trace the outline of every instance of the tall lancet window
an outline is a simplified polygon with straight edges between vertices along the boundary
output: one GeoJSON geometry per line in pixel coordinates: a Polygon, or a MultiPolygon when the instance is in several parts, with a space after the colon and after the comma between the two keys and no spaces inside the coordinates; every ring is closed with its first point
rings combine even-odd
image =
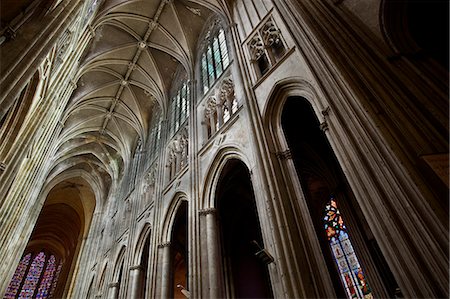
{"type": "Polygon", "coordinates": [[[373,297],[369,286],[354,250],[348,235],[347,230],[342,217],[337,207],[337,203],[333,195],[325,207],[324,226],[326,232],[333,256],[338,268],[341,280],[344,286],[348,298],[360,298],[369,299],[373,297]]]}
{"type": "Polygon", "coordinates": [[[31,253],[26,254],[21,260],[11,281],[7,290],[4,298],[12,299],[13,298],[40,298],[44,299],[53,297],[62,264],[54,255],[47,255],[42,251],[33,256],[31,253]]]}

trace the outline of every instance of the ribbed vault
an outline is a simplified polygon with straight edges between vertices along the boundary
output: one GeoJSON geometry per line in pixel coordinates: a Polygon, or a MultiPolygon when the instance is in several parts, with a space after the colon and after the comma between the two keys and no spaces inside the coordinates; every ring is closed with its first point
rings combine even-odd
{"type": "Polygon", "coordinates": [[[49,177],[54,177],[66,171],[80,170],[91,174],[105,190],[126,171],[138,142],[146,144],[153,114],[156,110],[162,111],[163,117],[168,113],[168,93],[177,70],[182,68],[190,78],[193,72],[199,35],[208,19],[222,10],[218,0],[189,1],[185,0],[154,0],[150,1],[106,0],[101,6],[90,26],[92,38],[80,61],[80,66],[76,78],[77,86],[70,99],[62,119],[63,129],[59,137],[55,165],[49,177]]]}

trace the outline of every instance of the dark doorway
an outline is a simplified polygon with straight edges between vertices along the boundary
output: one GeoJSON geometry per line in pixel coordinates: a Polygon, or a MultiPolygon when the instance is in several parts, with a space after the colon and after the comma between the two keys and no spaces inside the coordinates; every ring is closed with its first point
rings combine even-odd
{"type": "MultiPolygon", "coordinates": [[[[281,123],[293,160],[306,200],[309,212],[313,221],[315,229],[336,293],[339,298],[346,298],[346,293],[330,248],[329,242],[324,227],[324,208],[332,196],[336,197],[340,205],[347,207],[341,211],[346,223],[352,222],[352,231],[358,230],[362,237],[381,276],[389,295],[393,298],[397,285],[392,274],[371,233],[331,147],[325,135],[321,129],[312,107],[306,99],[299,97],[289,97],[283,108],[281,123]]],[[[355,248],[356,254],[361,258],[358,254],[359,249],[355,248]]]]}
{"type": "Polygon", "coordinates": [[[172,276],[172,298],[187,298],[181,293],[181,289],[176,286],[181,285],[188,289],[188,283],[187,276],[188,278],[187,263],[187,238],[188,234],[187,225],[187,202],[183,201],[178,210],[176,218],[174,223],[171,240],[171,246],[172,276]]]}
{"type": "Polygon", "coordinates": [[[260,225],[255,202],[255,197],[249,172],[246,166],[240,160],[231,160],[226,165],[219,180],[217,191],[217,203],[220,225],[222,236],[223,263],[225,268],[225,281],[227,297],[242,298],[273,298],[270,280],[267,265],[259,258],[254,254],[258,252],[258,247],[255,243],[263,247],[263,243],[260,225]]]}

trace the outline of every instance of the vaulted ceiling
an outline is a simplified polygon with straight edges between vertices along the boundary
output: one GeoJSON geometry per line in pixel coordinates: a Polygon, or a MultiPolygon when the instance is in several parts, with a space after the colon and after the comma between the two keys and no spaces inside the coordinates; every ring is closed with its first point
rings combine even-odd
{"type": "Polygon", "coordinates": [[[138,140],[146,142],[154,110],[162,111],[163,117],[168,111],[168,93],[174,80],[175,73],[182,69],[189,77],[194,67],[199,37],[207,20],[218,16],[224,9],[218,0],[145,0],[141,1],[119,0],[104,0],[89,28],[94,36],[81,58],[77,81],[77,87],[71,97],[62,120],[64,127],[60,135],[55,167],[50,177],[65,171],[83,171],[99,179],[98,185],[106,187],[119,178],[129,163],[138,140]]]}

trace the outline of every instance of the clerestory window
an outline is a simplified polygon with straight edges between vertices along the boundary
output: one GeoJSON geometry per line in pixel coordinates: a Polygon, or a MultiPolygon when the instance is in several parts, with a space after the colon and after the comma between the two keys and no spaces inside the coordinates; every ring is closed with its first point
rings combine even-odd
{"type": "Polygon", "coordinates": [[[201,70],[200,73],[201,80],[200,80],[202,87],[201,89],[204,95],[212,87],[215,82],[229,65],[230,61],[224,30],[215,23],[207,33],[205,38],[203,51],[202,52],[200,66],[201,70]]]}
{"type": "Polygon", "coordinates": [[[190,94],[189,85],[185,78],[178,87],[173,91],[173,95],[171,99],[171,103],[170,112],[171,110],[170,119],[170,129],[171,135],[177,132],[188,117],[189,113],[190,94]]]}

